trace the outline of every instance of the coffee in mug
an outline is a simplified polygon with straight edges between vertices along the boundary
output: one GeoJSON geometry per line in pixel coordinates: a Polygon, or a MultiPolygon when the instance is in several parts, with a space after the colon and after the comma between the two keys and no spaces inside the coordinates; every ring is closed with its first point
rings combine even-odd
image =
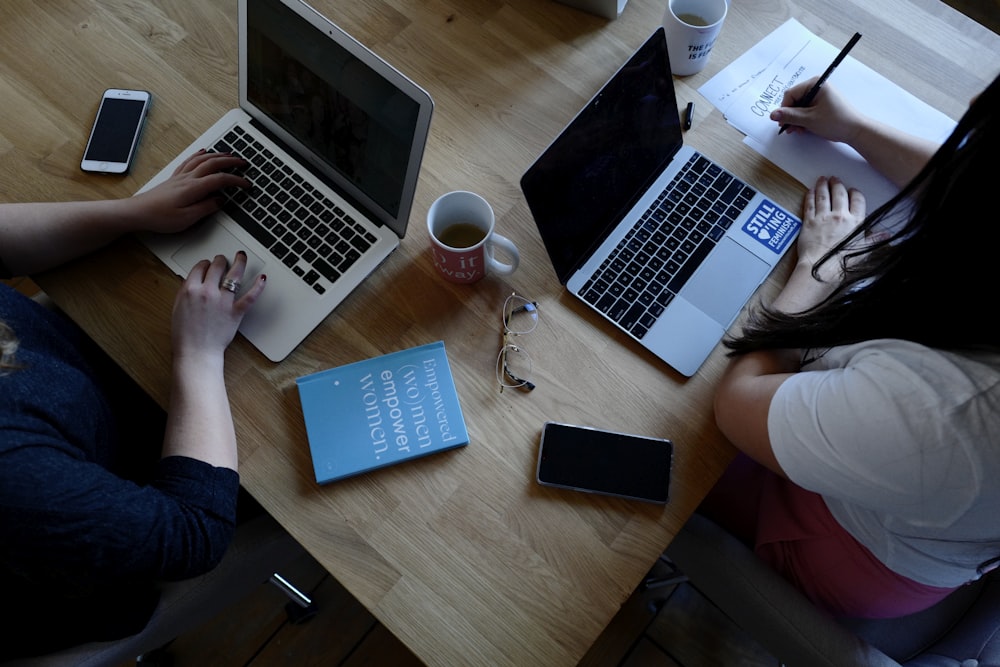
{"type": "Polygon", "coordinates": [[[440,231],[438,237],[441,243],[452,248],[460,249],[472,247],[482,241],[485,237],[484,231],[474,224],[465,222],[458,222],[440,231]]]}
{"type": "Polygon", "coordinates": [[[692,26],[703,27],[708,26],[710,23],[700,16],[692,13],[681,13],[677,14],[677,18],[682,22],[692,26]]]}

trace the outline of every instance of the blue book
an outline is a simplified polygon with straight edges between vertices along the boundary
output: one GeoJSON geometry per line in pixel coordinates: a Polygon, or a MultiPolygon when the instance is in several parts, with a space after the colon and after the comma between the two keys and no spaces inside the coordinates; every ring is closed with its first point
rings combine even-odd
{"type": "Polygon", "coordinates": [[[468,435],[443,342],[433,343],[361,361],[301,377],[296,379],[316,478],[319,483],[326,483],[433,453],[466,445],[468,435]]]}

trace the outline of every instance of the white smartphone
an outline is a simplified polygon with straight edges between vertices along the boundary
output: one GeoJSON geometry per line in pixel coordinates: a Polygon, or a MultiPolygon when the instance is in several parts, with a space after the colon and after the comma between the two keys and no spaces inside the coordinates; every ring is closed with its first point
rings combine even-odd
{"type": "Polygon", "coordinates": [[[666,503],[668,499],[670,474],[674,444],[668,439],[647,437],[549,421],[544,424],[539,450],[537,480],[540,484],[581,491],[609,495],[658,503],[666,503]]]}
{"type": "Polygon", "coordinates": [[[119,174],[126,173],[131,165],[151,101],[150,92],[138,90],[108,89],[103,94],[94,124],[90,134],[81,164],[81,168],[86,171],[119,174]]]}

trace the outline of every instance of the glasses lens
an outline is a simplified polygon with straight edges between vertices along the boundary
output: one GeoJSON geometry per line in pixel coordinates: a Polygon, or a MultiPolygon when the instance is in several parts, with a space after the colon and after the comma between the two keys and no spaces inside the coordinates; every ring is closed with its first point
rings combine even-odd
{"type": "Polygon", "coordinates": [[[519,387],[530,383],[532,362],[530,356],[519,347],[512,344],[505,344],[498,357],[497,366],[497,379],[500,385],[506,387],[519,387]]]}
{"type": "Polygon", "coordinates": [[[529,333],[537,326],[538,318],[538,311],[534,303],[520,296],[512,295],[505,302],[503,311],[504,323],[509,332],[519,334],[529,333]]]}

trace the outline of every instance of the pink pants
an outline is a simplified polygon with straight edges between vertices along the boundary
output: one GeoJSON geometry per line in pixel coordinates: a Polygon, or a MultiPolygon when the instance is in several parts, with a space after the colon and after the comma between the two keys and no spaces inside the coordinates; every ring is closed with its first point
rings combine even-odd
{"type": "Polygon", "coordinates": [[[955,589],[926,586],[894,573],[874,557],[869,550],[854,539],[832,516],[821,496],[806,490],[775,474],[743,455],[735,460],[698,510],[755,549],[756,554],[806,595],[813,603],[837,616],[865,618],[890,618],[910,614],[932,606],[955,589]]]}

